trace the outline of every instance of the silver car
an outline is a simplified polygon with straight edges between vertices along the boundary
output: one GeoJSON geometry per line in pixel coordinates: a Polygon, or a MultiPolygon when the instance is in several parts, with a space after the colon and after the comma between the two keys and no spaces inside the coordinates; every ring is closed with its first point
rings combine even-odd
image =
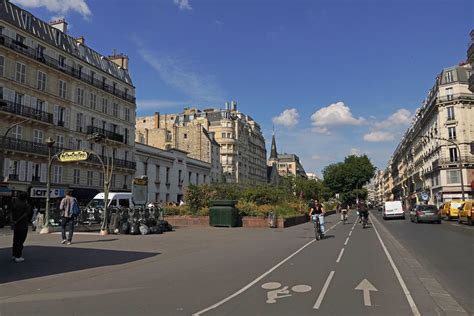
{"type": "Polygon", "coordinates": [[[437,205],[416,205],[410,212],[410,220],[417,223],[422,222],[435,222],[439,224],[441,224],[441,214],[436,206],[437,205]]]}

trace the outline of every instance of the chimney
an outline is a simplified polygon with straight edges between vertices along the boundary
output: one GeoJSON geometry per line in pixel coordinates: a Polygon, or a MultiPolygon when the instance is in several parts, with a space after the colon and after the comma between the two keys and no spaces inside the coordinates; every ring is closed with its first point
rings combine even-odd
{"type": "Polygon", "coordinates": [[[55,28],[64,33],[67,33],[67,26],[68,24],[65,19],[57,19],[59,20],[54,20],[49,22],[49,26],[50,25],[55,28]]]}
{"type": "Polygon", "coordinates": [[[154,115],[154,127],[155,129],[160,128],[159,120],[160,118],[160,114],[159,112],[155,112],[154,115]]]}
{"type": "Polygon", "coordinates": [[[236,111],[237,109],[237,103],[234,101],[232,101],[231,104],[231,109],[232,111],[236,111]]]}
{"type": "Polygon", "coordinates": [[[85,40],[84,36],[82,36],[80,37],[75,39],[76,41],[76,43],[83,45],[85,45],[85,40]]]}
{"type": "Polygon", "coordinates": [[[128,66],[129,60],[128,56],[127,56],[123,54],[115,54],[108,56],[108,59],[115,63],[119,66],[125,70],[128,70],[128,66]]]}

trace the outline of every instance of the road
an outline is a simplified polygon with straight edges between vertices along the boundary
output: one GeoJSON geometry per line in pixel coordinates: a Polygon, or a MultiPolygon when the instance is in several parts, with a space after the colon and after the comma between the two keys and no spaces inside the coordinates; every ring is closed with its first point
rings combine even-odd
{"type": "Polygon", "coordinates": [[[58,235],[30,235],[25,252],[27,261],[22,264],[8,263],[10,236],[0,234],[0,284],[0,315],[62,315],[66,314],[89,315],[147,315],[151,313],[165,315],[379,315],[465,315],[473,313],[472,302],[473,267],[471,254],[461,247],[450,247],[461,242],[472,241],[472,227],[457,227],[454,221],[440,225],[416,224],[401,220],[382,221],[374,211],[371,226],[365,229],[355,222],[355,216],[351,214],[348,224],[342,225],[335,214],[327,218],[327,238],[321,241],[314,241],[312,225],[308,223],[285,229],[273,229],[183,228],[164,235],[134,236],[100,236],[88,234],[75,236],[76,243],[69,247],[58,245],[58,235]],[[464,268],[466,278],[461,277],[454,268],[464,268]],[[448,256],[454,259],[446,263],[448,256]]]}

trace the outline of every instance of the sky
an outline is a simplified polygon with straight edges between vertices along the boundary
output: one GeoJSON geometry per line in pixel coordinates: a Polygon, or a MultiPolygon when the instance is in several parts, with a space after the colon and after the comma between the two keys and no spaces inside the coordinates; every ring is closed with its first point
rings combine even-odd
{"type": "Polygon", "coordinates": [[[324,167],[351,154],[367,154],[376,167],[383,169],[416,111],[442,69],[465,62],[470,30],[474,28],[474,1],[468,0],[156,0],[10,0],[46,21],[64,16],[69,24],[69,34],[76,37],[85,36],[86,44],[102,54],[123,53],[130,57],[129,69],[137,93],[137,116],[151,115],[156,111],[162,113],[179,113],[184,107],[223,108],[226,101],[236,101],[239,110],[255,119],[261,125],[269,156],[272,134],[274,130],[279,153],[293,153],[299,156],[306,171],[320,174],[324,167]]]}

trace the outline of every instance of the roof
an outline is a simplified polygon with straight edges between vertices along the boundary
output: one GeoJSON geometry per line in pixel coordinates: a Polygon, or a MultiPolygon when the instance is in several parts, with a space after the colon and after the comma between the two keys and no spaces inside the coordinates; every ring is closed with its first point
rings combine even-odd
{"type": "Polygon", "coordinates": [[[272,138],[271,150],[270,159],[278,159],[277,149],[276,146],[275,136],[273,133],[272,138]]]}

